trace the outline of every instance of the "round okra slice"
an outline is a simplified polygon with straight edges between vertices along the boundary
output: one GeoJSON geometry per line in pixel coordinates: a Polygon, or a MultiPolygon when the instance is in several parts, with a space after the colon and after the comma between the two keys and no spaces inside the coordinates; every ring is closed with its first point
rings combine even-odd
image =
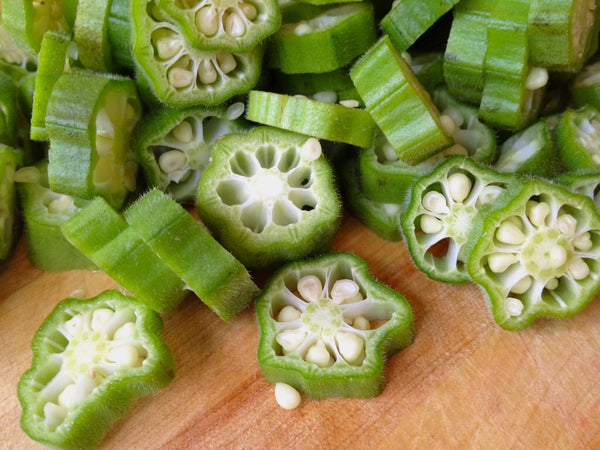
{"type": "Polygon", "coordinates": [[[582,171],[574,173],[563,173],[552,180],[566,187],[570,190],[588,197],[592,199],[597,210],[600,214],[600,171],[594,170],[589,171],[582,171]]]}
{"type": "Polygon", "coordinates": [[[133,0],[131,4],[133,25],[132,34],[132,48],[140,90],[149,102],[160,102],[173,107],[188,107],[200,105],[217,105],[236,95],[245,93],[255,86],[260,76],[264,47],[261,43],[245,53],[235,53],[225,50],[206,50],[193,46],[182,33],[180,28],[170,22],[166,17],[164,12],[154,0],[133,0]]]}
{"type": "Polygon", "coordinates": [[[473,221],[478,214],[485,214],[498,196],[506,187],[512,179],[511,175],[498,173],[463,156],[454,156],[443,161],[431,172],[419,178],[412,188],[409,200],[401,224],[403,235],[414,264],[429,277],[435,280],[453,283],[461,283],[469,281],[466,264],[472,245],[469,239],[472,232],[473,221]]]}
{"type": "Polygon", "coordinates": [[[360,147],[369,147],[377,130],[377,126],[367,111],[357,108],[358,103],[354,102],[356,107],[346,106],[347,103],[339,104],[316,100],[303,96],[292,96],[270,92],[251,90],[248,99],[246,117],[250,121],[330,141],[341,142],[360,147]]]}
{"type": "Polygon", "coordinates": [[[577,110],[569,109],[563,112],[556,127],[555,134],[559,154],[562,161],[569,170],[576,171],[590,169],[597,170],[600,164],[600,147],[599,143],[600,129],[600,112],[592,106],[589,105],[577,110]]]}
{"type": "Polygon", "coordinates": [[[149,186],[159,188],[180,203],[195,201],[200,177],[211,161],[212,147],[215,141],[223,135],[233,132],[243,132],[250,128],[249,124],[237,115],[243,112],[243,103],[235,103],[230,106],[199,107],[183,109],[177,109],[166,107],[156,108],[142,118],[135,128],[132,135],[132,148],[136,151],[149,186]]]}
{"type": "Polygon", "coordinates": [[[13,247],[18,237],[18,217],[15,182],[15,172],[22,163],[23,157],[21,152],[11,147],[0,144],[0,261],[5,260],[13,247]]]}
{"type": "Polygon", "coordinates": [[[289,263],[272,276],[264,290],[256,300],[255,306],[260,332],[258,359],[262,372],[270,383],[284,382],[313,398],[340,397],[375,397],[383,390],[385,380],[383,375],[384,361],[393,353],[410,345],[413,339],[413,322],[411,307],[403,296],[372,278],[364,261],[351,253],[330,253],[315,259],[289,263]]]}
{"type": "Polygon", "coordinates": [[[281,24],[281,15],[278,2],[274,0],[195,0],[184,2],[173,0],[158,0],[158,5],[164,12],[181,30],[186,39],[195,47],[207,50],[225,50],[239,53],[249,51],[263,40],[277,31],[281,24]]]}
{"type": "Polygon", "coordinates": [[[83,300],[70,298],[61,301],[48,316],[35,334],[32,343],[33,356],[30,368],[19,379],[17,394],[22,407],[21,427],[30,438],[48,446],[64,448],[91,448],[97,445],[111,424],[126,413],[131,401],[166,387],[174,377],[175,365],[173,355],[160,336],[164,325],[159,315],[133,298],[114,290],[107,290],[93,298],[83,300]]]}
{"type": "Polygon", "coordinates": [[[334,185],[331,167],[323,154],[318,140],[291,132],[269,127],[258,127],[244,134],[234,133],[222,137],[213,147],[213,161],[204,172],[200,181],[196,206],[201,220],[206,224],[220,242],[247,267],[266,268],[287,260],[297,259],[322,250],[329,245],[339,223],[341,206],[334,185]]]}
{"type": "Polygon", "coordinates": [[[88,199],[98,196],[105,198],[114,208],[121,208],[129,193],[135,191],[138,164],[135,152],[131,149],[129,140],[133,128],[141,116],[142,107],[133,80],[114,75],[80,71],[62,74],[58,79],[48,101],[45,123],[50,142],[48,174],[51,190],[88,199]]]}
{"type": "Polygon", "coordinates": [[[329,72],[347,65],[367,50],[376,40],[376,31],[373,6],[368,2],[354,2],[335,5],[329,5],[308,9],[315,14],[299,20],[293,13],[288,16],[284,13],[283,24],[275,34],[269,38],[266,56],[266,63],[271,68],[276,68],[287,74],[300,73],[320,73],[329,72]]]}
{"type": "Polygon", "coordinates": [[[596,60],[584,66],[582,70],[574,77],[573,82],[570,88],[570,92],[574,106],[578,109],[590,105],[597,109],[600,109],[600,61],[596,60]]]}
{"type": "Polygon", "coordinates": [[[490,303],[494,319],[503,329],[516,330],[526,328],[537,316],[550,316],[560,318],[572,316],[590,302],[600,288],[600,219],[591,199],[540,179],[513,183],[498,200],[494,209],[481,222],[471,238],[476,242],[467,264],[468,271],[473,280],[482,287],[490,303]]]}

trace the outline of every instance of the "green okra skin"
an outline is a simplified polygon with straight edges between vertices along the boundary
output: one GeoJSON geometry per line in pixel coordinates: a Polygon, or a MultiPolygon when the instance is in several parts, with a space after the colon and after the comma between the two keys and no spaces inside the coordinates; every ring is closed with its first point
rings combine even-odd
{"type": "Polygon", "coordinates": [[[329,72],[319,73],[286,74],[278,70],[271,71],[270,75],[275,85],[274,90],[281,94],[293,95],[320,96],[324,95],[333,98],[333,93],[337,101],[350,100],[362,101],[359,96],[349,75],[349,70],[346,66],[329,72]]]}
{"type": "Polygon", "coordinates": [[[335,142],[341,142],[360,147],[366,147],[370,146],[378,127],[367,111],[338,104],[324,102],[301,96],[292,96],[263,91],[251,90],[248,96],[246,118],[251,121],[286,130],[335,142]]]}
{"type": "Polygon", "coordinates": [[[77,46],[78,58],[84,67],[93,70],[100,72],[115,72],[115,67],[111,51],[111,43],[108,30],[109,26],[109,15],[111,8],[112,1],[100,0],[78,0],[77,12],[75,22],[73,29],[73,40],[77,46]]]}
{"type": "Polygon", "coordinates": [[[100,197],[96,197],[82,210],[61,225],[61,230],[66,238],[98,267],[142,302],[158,312],[171,313],[187,295],[184,283],[178,275],[162,260],[157,256],[134,229],[129,226],[124,218],[100,197]]]}
{"type": "Polygon", "coordinates": [[[582,108],[589,105],[599,110],[600,106],[600,61],[593,61],[584,66],[582,70],[576,74],[569,90],[572,98],[573,104],[576,109],[582,108]]]}
{"type": "Polygon", "coordinates": [[[18,117],[17,94],[17,89],[15,84],[10,76],[0,70],[0,144],[11,146],[17,145],[17,123],[18,117]]]}
{"type": "Polygon", "coordinates": [[[269,279],[266,287],[256,300],[255,306],[260,332],[260,338],[257,355],[262,372],[270,383],[284,382],[313,398],[340,397],[375,397],[381,392],[385,384],[384,363],[392,354],[410,345],[413,339],[413,320],[410,305],[402,295],[375,280],[369,273],[366,263],[354,254],[341,252],[327,254],[311,260],[297,261],[286,264],[269,279]]]}
{"type": "Polygon", "coordinates": [[[128,223],[157,255],[178,274],[192,291],[224,321],[230,320],[250,303],[259,290],[244,266],[213,238],[203,225],[199,223],[180,205],[158,189],[153,189],[138,199],[125,211],[124,216],[128,223]]]}
{"type": "Polygon", "coordinates": [[[600,163],[600,147],[597,140],[600,127],[600,112],[592,106],[589,105],[577,110],[569,109],[563,112],[556,126],[555,133],[556,142],[560,158],[568,170],[575,171],[592,169],[597,170],[600,163]]]}
{"type": "Polygon", "coordinates": [[[416,164],[449,146],[452,142],[443,129],[439,119],[439,112],[424,89],[400,54],[396,51],[388,37],[384,35],[358,61],[351,70],[350,75],[365,105],[365,109],[369,112],[400,158],[409,163],[416,164]]]}
{"type": "Polygon", "coordinates": [[[332,170],[322,151],[318,140],[299,134],[264,126],[253,129],[245,134],[231,133],[218,140],[213,148],[213,161],[205,171],[200,181],[196,206],[200,219],[212,231],[219,242],[247,267],[265,269],[285,261],[304,257],[327,249],[339,224],[341,205],[334,185],[332,170]]]}
{"type": "Polygon", "coordinates": [[[111,0],[107,29],[109,45],[113,61],[116,66],[122,70],[133,73],[135,65],[133,60],[132,51],[130,44],[131,36],[132,22],[129,9],[130,4],[129,0],[111,0]]]}
{"type": "Polygon", "coordinates": [[[26,72],[28,68],[34,67],[36,62],[36,55],[26,50],[16,43],[4,24],[1,22],[2,14],[0,10],[0,66],[4,72],[6,71],[15,76],[20,77],[26,72]]]}
{"type": "Polygon", "coordinates": [[[211,160],[212,146],[217,139],[226,134],[233,132],[244,132],[252,126],[241,117],[235,117],[243,113],[244,103],[238,103],[230,106],[196,107],[181,109],[166,107],[155,108],[141,118],[132,133],[131,145],[137,154],[148,185],[159,188],[180,203],[192,202],[196,200],[199,179],[211,160]]]}
{"type": "Polygon", "coordinates": [[[445,84],[443,66],[444,54],[440,51],[427,51],[423,52],[418,52],[410,54],[410,67],[421,84],[427,92],[432,92],[439,86],[445,84]]]}
{"type": "Polygon", "coordinates": [[[568,188],[570,190],[588,197],[592,199],[597,210],[600,214],[600,172],[596,170],[589,171],[579,171],[575,173],[563,173],[554,178],[553,181],[568,188]]]}
{"type": "Polygon", "coordinates": [[[19,235],[19,213],[17,209],[15,181],[14,180],[15,172],[22,163],[24,158],[21,151],[0,143],[0,261],[6,259],[10,253],[19,235]]]}
{"type": "Polygon", "coordinates": [[[458,0],[428,0],[424,2],[420,0],[399,0],[393,3],[389,11],[382,19],[380,23],[383,30],[390,38],[392,42],[398,51],[403,52],[409,49],[425,31],[431,27],[438,19],[453,8],[458,2],[458,0]]]}
{"type": "Polygon", "coordinates": [[[373,6],[366,1],[323,6],[309,9],[314,15],[299,18],[296,14],[283,14],[283,24],[269,40],[265,58],[267,67],[276,68],[288,74],[329,72],[350,64],[375,42],[377,33],[374,18],[373,6]]]}
{"type": "Polygon", "coordinates": [[[469,157],[460,155],[446,158],[429,173],[419,178],[412,187],[401,225],[403,236],[414,264],[429,277],[435,280],[453,283],[463,283],[470,280],[466,265],[472,246],[470,239],[474,220],[479,215],[485,215],[494,208],[494,201],[506,188],[513,178],[511,174],[502,174],[475,162],[469,157]]]}
{"type": "Polygon", "coordinates": [[[26,228],[28,255],[32,263],[41,270],[53,272],[57,272],[78,269],[95,270],[96,266],[79,250],[68,241],[61,232],[60,225],[73,216],[85,206],[86,201],[63,194],[56,193],[49,189],[47,179],[47,161],[40,161],[34,166],[24,167],[20,173],[27,171],[35,174],[34,178],[19,180],[17,188],[22,207],[24,224],[26,228]]]}
{"type": "Polygon", "coordinates": [[[503,328],[509,330],[520,330],[529,326],[534,319],[541,316],[564,318],[572,316],[586,306],[600,289],[599,263],[600,241],[600,218],[591,199],[541,179],[520,179],[512,184],[498,197],[493,209],[485,217],[479,216],[474,224],[471,239],[475,244],[467,262],[467,270],[473,281],[481,287],[490,305],[494,320],[503,328]]]}
{"type": "Polygon", "coordinates": [[[56,448],[91,448],[96,447],[111,424],[124,415],[133,399],[151,394],[167,386],[174,378],[175,364],[172,353],[161,337],[163,322],[158,314],[132,297],[123,294],[116,290],[107,290],[88,300],[68,298],[58,303],[34,335],[31,346],[33,354],[31,366],[20,378],[17,392],[22,408],[21,427],[30,438],[42,444],[56,448]]]}

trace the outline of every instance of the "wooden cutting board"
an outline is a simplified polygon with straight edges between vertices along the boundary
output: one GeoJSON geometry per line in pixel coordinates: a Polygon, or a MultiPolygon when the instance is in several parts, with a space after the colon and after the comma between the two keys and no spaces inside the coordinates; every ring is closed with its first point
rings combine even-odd
{"type": "MultiPolygon", "coordinates": [[[[345,218],[333,249],[352,251],[366,260],[374,276],[406,296],[414,311],[416,335],[413,345],[389,359],[386,372],[387,387],[381,395],[373,399],[330,399],[317,401],[306,398],[296,411],[282,410],[275,402],[273,388],[262,376],[255,357],[258,332],[252,307],[225,324],[191,294],[173,314],[164,316],[165,328],[164,337],[173,352],[178,366],[173,384],[156,394],[135,401],[126,415],[111,427],[101,444],[101,448],[151,449],[156,448],[472,448],[483,449],[524,448],[600,449],[600,296],[576,317],[566,320],[540,319],[521,333],[501,330],[493,321],[479,289],[471,284],[457,286],[431,281],[413,267],[404,244],[384,241],[352,218],[345,218]]],[[[0,441],[6,449],[40,448],[19,429],[20,409],[15,392],[18,379],[31,363],[30,341],[36,329],[57,302],[82,288],[89,297],[118,286],[103,273],[82,271],[47,273],[34,268],[28,260],[23,240],[0,276],[0,441]]]]}

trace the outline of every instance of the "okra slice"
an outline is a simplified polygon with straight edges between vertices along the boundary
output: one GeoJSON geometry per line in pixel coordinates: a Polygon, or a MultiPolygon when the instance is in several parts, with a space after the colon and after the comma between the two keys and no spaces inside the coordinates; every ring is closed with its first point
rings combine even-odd
{"type": "Polygon", "coordinates": [[[477,214],[486,214],[497,197],[504,190],[512,179],[511,175],[498,173],[464,156],[459,155],[444,160],[429,173],[419,178],[414,185],[401,223],[403,235],[414,264],[429,277],[435,280],[453,283],[461,283],[469,281],[466,265],[471,245],[469,241],[472,230],[472,224],[477,214]]]}
{"type": "Polygon", "coordinates": [[[556,127],[555,133],[558,151],[562,161],[569,170],[576,171],[590,169],[597,170],[600,164],[600,147],[599,143],[600,127],[600,112],[591,106],[586,106],[577,110],[569,109],[563,112],[556,127]]]}
{"type": "Polygon", "coordinates": [[[96,266],[63,236],[60,225],[75,215],[86,205],[87,201],[64,194],[57,193],[49,189],[47,175],[47,161],[43,160],[33,166],[26,166],[17,171],[15,178],[22,207],[23,217],[26,229],[28,256],[32,263],[41,270],[55,272],[79,269],[95,270],[96,266]]]}
{"type": "Polygon", "coordinates": [[[381,393],[385,380],[383,375],[384,361],[395,352],[410,345],[413,339],[413,322],[411,307],[403,296],[372,278],[364,261],[351,253],[330,253],[315,259],[293,262],[286,265],[270,278],[266,287],[256,300],[256,312],[260,329],[258,360],[263,374],[270,383],[284,382],[316,399],[328,397],[374,397],[381,393]]]}
{"type": "Polygon", "coordinates": [[[207,50],[224,50],[240,53],[247,52],[257,45],[266,38],[277,31],[281,24],[281,15],[278,2],[274,0],[195,0],[184,2],[173,0],[158,0],[158,5],[171,20],[178,26],[185,37],[194,47],[207,50]]]}
{"type": "Polygon", "coordinates": [[[0,62],[3,68],[9,68],[18,72],[25,72],[28,66],[34,66],[36,61],[36,55],[29,51],[27,51],[15,42],[10,34],[2,22],[2,17],[0,14],[0,62]]]}
{"type": "Polygon", "coordinates": [[[350,75],[368,111],[400,158],[408,163],[415,164],[420,162],[447,147],[451,144],[451,140],[445,131],[439,117],[439,112],[428,94],[417,79],[407,63],[393,45],[388,37],[384,36],[359,59],[351,70],[350,75]]]}
{"type": "Polygon", "coordinates": [[[600,171],[594,170],[589,171],[582,171],[575,173],[563,173],[552,180],[566,187],[570,190],[588,197],[592,199],[597,210],[600,214],[600,171]]]}
{"type": "Polygon", "coordinates": [[[23,157],[21,152],[11,147],[0,144],[0,261],[6,259],[13,247],[18,236],[18,214],[16,198],[15,177],[15,172],[22,163],[23,157]]]}
{"type": "Polygon", "coordinates": [[[17,88],[10,75],[0,71],[0,144],[11,146],[17,145],[17,125],[18,115],[17,92],[17,88]]]}
{"type": "Polygon", "coordinates": [[[275,85],[274,89],[277,93],[292,95],[305,95],[317,99],[331,103],[353,100],[362,101],[359,96],[349,75],[349,69],[345,67],[328,72],[320,73],[286,74],[278,70],[273,71],[269,74],[272,78],[275,85]]]}
{"type": "Polygon", "coordinates": [[[322,73],[332,71],[347,65],[353,61],[368,49],[376,40],[376,31],[373,6],[368,2],[353,2],[315,8],[309,8],[316,13],[309,17],[298,20],[294,17],[284,15],[283,23],[277,32],[269,38],[266,56],[266,62],[269,67],[279,69],[285,73],[322,73]]]}
{"type": "Polygon", "coordinates": [[[62,448],[92,448],[97,445],[111,424],[124,415],[133,399],[153,393],[167,386],[174,377],[175,365],[173,355],[161,337],[163,323],[159,315],[133,298],[114,290],[107,290],[92,298],[83,300],[71,298],[63,299],[51,312],[34,335],[32,343],[33,356],[30,368],[21,377],[18,384],[18,397],[22,407],[21,427],[30,438],[45,445],[62,448]]]}
{"type": "Polygon", "coordinates": [[[185,37],[179,27],[169,21],[159,4],[153,0],[132,0],[131,4],[133,28],[132,33],[132,47],[138,81],[142,95],[150,102],[157,100],[172,107],[188,107],[202,105],[217,105],[236,95],[245,93],[255,86],[261,73],[264,45],[259,44],[247,52],[236,53],[225,50],[206,50],[193,46],[185,37]]]}
{"type": "Polygon", "coordinates": [[[245,267],[212,237],[205,227],[196,221],[183,207],[159,190],[153,189],[138,199],[125,211],[124,216],[130,226],[135,229],[150,248],[179,275],[191,290],[224,321],[228,321],[248,305],[259,291],[245,267]]]}
{"type": "Polygon", "coordinates": [[[578,72],[573,81],[570,92],[575,108],[582,108],[588,105],[592,106],[598,110],[600,107],[600,61],[594,61],[584,66],[582,70],[578,72]]]}
{"type": "Polygon", "coordinates": [[[494,210],[488,213],[471,237],[476,243],[467,263],[468,271],[473,280],[482,287],[490,303],[494,320],[503,328],[511,330],[525,329],[537,316],[550,316],[560,318],[572,316],[590,302],[600,288],[600,219],[591,199],[540,179],[533,179],[525,182],[515,182],[497,201],[494,210]]]}
{"type": "Polygon", "coordinates": [[[319,140],[295,133],[270,127],[258,127],[244,134],[234,133],[223,136],[213,147],[213,161],[204,172],[200,181],[196,206],[201,220],[206,224],[223,246],[229,250],[247,267],[266,268],[288,260],[298,259],[322,250],[330,244],[340,220],[340,203],[334,186],[331,167],[323,154],[319,140]]]}
{"type": "Polygon", "coordinates": [[[211,161],[212,147],[215,141],[223,135],[233,132],[243,132],[250,128],[250,124],[237,115],[243,114],[244,104],[235,103],[228,107],[222,106],[177,109],[166,107],[156,108],[142,118],[133,131],[132,140],[132,148],[136,151],[149,186],[159,188],[180,203],[195,201],[200,177],[211,161]]]}
{"type": "Polygon", "coordinates": [[[163,260],[158,257],[135,230],[127,224],[126,220],[101,197],[96,197],[80,211],[60,226],[65,238],[70,242],[92,261],[99,269],[103,271],[142,302],[157,312],[171,313],[187,294],[184,283],[181,279],[163,260]]]}
{"type": "Polygon", "coordinates": [[[78,58],[81,62],[83,66],[91,70],[102,72],[113,72],[115,68],[112,58],[108,29],[109,25],[109,16],[112,1],[100,0],[78,0],[77,12],[75,22],[73,29],[73,39],[77,46],[78,58]]]}
{"type": "Polygon", "coordinates": [[[439,51],[430,51],[424,52],[409,53],[409,61],[411,69],[423,87],[428,92],[433,92],[435,88],[445,83],[443,68],[443,62],[444,54],[439,51]]]}
{"type": "Polygon", "coordinates": [[[108,21],[108,39],[113,60],[116,66],[126,71],[133,72],[135,66],[130,45],[131,36],[132,20],[130,16],[130,4],[129,0],[111,0],[108,21]]]}
{"type": "Polygon", "coordinates": [[[378,128],[368,112],[362,109],[313,99],[303,96],[292,96],[263,91],[251,90],[248,97],[246,118],[251,121],[330,141],[341,142],[360,147],[369,147],[378,128]]]}
{"type": "Polygon", "coordinates": [[[51,189],[57,192],[90,199],[97,195],[103,197],[114,207],[121,208],[128,194],[136,189],[137,158],[129,143],[131,132],[141,115],[142,106],[133,80],[115,75],[79,71],[61,75],[56,82],[48,102],[45,123],[50,141],[48,175],[51,189]]]}
{"type": "Polygon", "coordinates": [[[383,30],[390,38],[392,42],[398,51],[403,52],[409,49],[425,31],[429,29],[438,19],[453,8],[458,2],[458,0],[429,0],[425,1],[419,0],[396,0],[392,5],[389,11],[381,20],[380,25],[383,30]]]}

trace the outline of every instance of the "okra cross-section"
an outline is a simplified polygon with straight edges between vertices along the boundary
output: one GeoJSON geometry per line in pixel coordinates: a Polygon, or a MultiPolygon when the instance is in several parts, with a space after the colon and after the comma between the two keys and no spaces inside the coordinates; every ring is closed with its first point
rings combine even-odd
{"type": "Polygon", "coordinates": [[[469,281],[466,266],[473,221],[477,214],[482,214],[506,187],[512,178],[508,175],[499,173],[480,165],[463,156],[454,156],[443,161],[430,173],[419,178],[412,188],[409,201],[401,224],[404,237],[411,256],[416,266],[434,280],[458,283],[469,281]]]}
{"type": "Polygon", "coordinates": [[[590,169],[597,170],[600,165],[600,112],[594,107],[589,105],[576,110],[568,109],[563,112],[556,127],[555,133],[558,151],[561,158],[567,168],[573,171],[588,170],[590,169]]]}
{"type": "Polygon", "coordinates": [[[472,279],[483,288],[490,302],[494,319],[502,328],[516,330],[526,328],[537,316],[549,316],[561,318],[571,316],[583,308],[600,289],[600,218],[591,199],[540,179],[512,184],[498,199],[493,211],[484,219],[479,231],[472,236],[477,242],[468,260],[467,267],[472,279]]]}
{"type": "Polygon", "coordinates": [[[33,439],[48,446],[64,448],[91,448],[98,443],[110,425],[125,413],[132,400],[163,388],[172,381],[175,367],[173,356],[160,336],[164,325],[159,315],[133,298],[114,290],[106,290],[94,298],[83,300],[69,298],[60,302],[48,316],[35,335],[32,342],[33,358],[30,369],[23,374],[18,385],[18,396],[22,406],[21,427],[33,439]]]}
{"type": "Polygon", "coordinates": [[[321,250],[330,243],[340,219],[340,202],[334,186],[331,167],[322,152],[321,145],[317,139],[269,127],[258,127],[245,134],[233,133],[222,137],[213,148],[213,161],[205,171],[200,181],[197,202],[197,208],[200,218],[213,232],[219,241],[247,266],[265,268],[289,259],[300,258],[321,250]]]}
{"type": "Polygon", "coordinates": [[[265,289],[256,300],[256,312],[261,333],[258,351],[258,359],[262,372],[270,383],[284,382],[314,398],[338,396],[349,397],[373,397],[380,393],[384,386],[383,367],[387,356],[411,344],[413,337],[413,322],[411,307],[403,296],[372,278],[364,261],[352,253],[328,253],[316,259],[292,262],[280,269],[269,281],[265,289]]]}

